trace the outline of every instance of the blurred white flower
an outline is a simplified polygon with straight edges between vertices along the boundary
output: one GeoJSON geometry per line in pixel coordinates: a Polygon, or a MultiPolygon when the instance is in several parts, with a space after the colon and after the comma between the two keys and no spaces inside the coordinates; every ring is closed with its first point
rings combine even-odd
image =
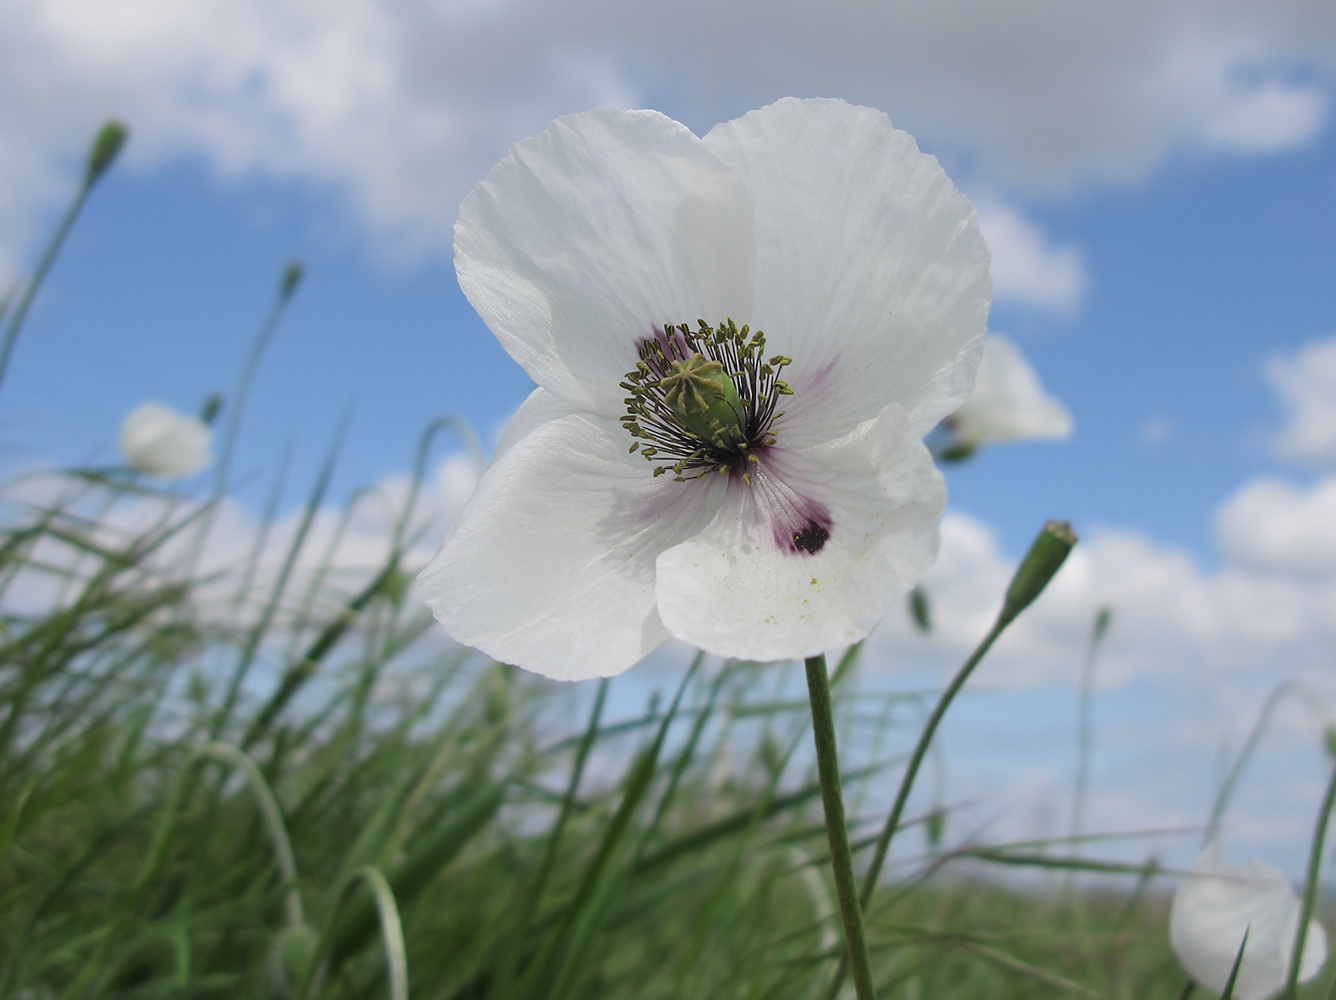
{"type": "Polygon", "coordinates": [[[946,489],[921,438],[965,399],[977,368],[989,301],[988,253],[972,207],[936,162],[879,112],[837,101],[787,99],[717,127],[702,139],[658,112],[601,110],[559,119],[513,149],[464,200],[454,233],[459,285],[501,343],[539,385],[510,423],[489,469],[420,580],[434,614],[452,636],[501,660],[562,680],[620,673],[671,636],[717,655],[762,660],[804,657],[863,639],[935,559],[946,489]]]}
{"type": "Polygon", "coordinates": [[[1006,337],[995,333],[988,336],[974,389],[962,405],[946,422],[961,446],[976,447],[989,442],[1030,439],[1065,439],[1071,434],[1072,420],[1062,403],[1045,393],[1034,371],[1016,346],[1006,337]]]}
{"type": "MultiPolygon", "coordinates": [[[[1184,970],[1198,983],[1218,993],[1224,988],[1246,931],[1249,937],[1233,992],[1234,1000],[1266,1000],[1279,992],[1285,984],[1302,906],[1288,879],[1278,870],[1258,860],[1244,865],[1220,863],[1218,841],[1207,845],[1175,892],[1171,906],[1169,929],[1171,946],[1184,970]]],[[[1328,949],[1325,930],[1314,920],[1309,923],[1298,980],[1303,983],[1315,977],[1325,964],[1328,949]]]]}
{"type": "Polygon", "coordinates": [[[174,478],[189,475],[205,467],[213,459],[210,450],[211,430],[199,417],[184,414],[164,404],[150,401],[137,406],[125,419],[120,430],[120,447],[132,466],[149,475],[165,478],[174,478]]]}

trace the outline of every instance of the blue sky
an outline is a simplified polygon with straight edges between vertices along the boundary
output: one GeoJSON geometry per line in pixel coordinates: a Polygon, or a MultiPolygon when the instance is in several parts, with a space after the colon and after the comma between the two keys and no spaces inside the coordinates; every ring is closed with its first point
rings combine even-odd
{"type": "MultiPolygon", "coordinates": [[[[145,397],[193,410],[210,391],[229,392],[285,263],[300,257],[308,274],[266,356],[246,418],[238,464],[245,498],[258,507],[290,447],[289,504],[299,504],[346,409],[354,407],[332,498],[404,471],[424,425],[442,411],[464,416],[490,441],[530,387],[459,294],[448,254],[457,202],[511,143],[537,131],[553,116],[606,104],[656,107],[698,131],[787,94],[836,96],[881,108],[937,155],[978,205],[995,257],[994,329],[1012,335],[1076,422],[1070,441],[993,446],[948,473],[953,513],[932,585],[943,623],[931,649],[890,621],[876,646],[886,663],[942,669],[971,644],[1014,559],[1047,516],[1070,517],[1087,540],[1064,585],[998,655],[997,680],[1024,692],[1005,715],[1037,714],[1060,729],[1085,626],[1101,602],[1117,607],[1106,682],[1114,719],[1144,744],[1157,732],[1188,762],[1106,820],[1167,821],[1182,800],[1199,803],[1221,739],[1246,731],[1260,693],[1287,676],[1305,676],[1336,700],[1336,399],[1336,252],[1336,9],[1328,2],[1131,2],[1106,7],[958,0],[913,8],[850,0],[824,5],[751,2],[609,6],[590,0],[458,0],[441,4],[246,2],[19,0],[0,14],[0,281],[24,270],[69,193],[88,137],[108,114],[124,118],[133,132],[125,158],[97,190],[32,314],[0,395],[0,437],[7,464],[112,462],[119,419],[145,397]]],[[[1307,819],[1249,836],[1256,848],[1288,863],[1301,856],[1307,819]]],[[[963,790],[997,783],[976,729],[962,741],[963,790]]],[[[1314,732],[1311,719],[1295,723],[1291,748],[1308,794],[1314,732]]],[[[1016,751],[1021,784],[1044,762],[1016,751]]]]}

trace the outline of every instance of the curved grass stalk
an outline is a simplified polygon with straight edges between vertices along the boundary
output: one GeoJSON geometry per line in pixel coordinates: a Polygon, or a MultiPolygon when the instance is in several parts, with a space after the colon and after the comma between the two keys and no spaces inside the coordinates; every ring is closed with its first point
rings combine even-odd
{"type": "Polygon", "coordinates": [[[389,993],[391,1000],[408,1000],[408,978],[406,952],[400,916],[393,892],[384,875],[375,866],[365,865],[351,874],[341,889],[333,912],[326,923],[302,982],[296,993],[297,1000],[305,1000],[318,978],[323,959],[332,941],[339,907],[361,881],[365,883],[372,894],[376,906],[389,980],[389,993]]]}
{"type": "Polygon", "coordinates": [[[266,780],[253,760],[238,748],[221,741],[213,741],[193,751],[178,774],[154,843],[136,881],[133,895],[138,895],[155,876],[162,863],[175,827],[176,817],[185,794],[187,778],[196,764],[212,759],[228,764],[242,772],[255,797],[262,814],[274,853],[276,866],[286,887],[284,896],[285,914],[288,924],[300,924],[304,922],[302,903],[297,885],[298,877],[294,856],[279,806],[266,780]]]}
{"type": "Polygon", "coordinates": [[[178,813],[187,788],[187,780],[196,765],[211,759],[230,765],[241,770],[257,801],[274,851],[276,867],[285,886],[284,895],[285,918],[289,926],[299,926],[304,922],[303,909],[297,884],[298,876],[289,838],[277,802],[259,769],[249,757],[230,744],[214,741],[192,751],[177,774],[151,847],[132,886],[121,916],[110,925],[99,946],[63,995],[67,1000],[81,995],[98,978],[107,959],[121,939],[125,924],[135,912],[140,899],[161,868],[174,832],[178,813]]]}
{"type": "Polygon", "coordinates": [[[425,475],[426,464],[435,435],[444,429],[452,429],[464,443],[480,474],[487,464],[486,456],[477,435],[469,424],[461,418],[450,414],[438,416],[429,424],[420,437],[409,488],[402,513],[396,523],[392,534],[391,551],[398,552],[402,545],[405,533],[412,517],[425,475]]]}

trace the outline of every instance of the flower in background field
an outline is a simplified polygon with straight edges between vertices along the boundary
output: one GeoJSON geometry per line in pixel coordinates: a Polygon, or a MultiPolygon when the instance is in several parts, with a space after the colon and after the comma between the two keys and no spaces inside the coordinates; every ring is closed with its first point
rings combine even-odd
{"type": "Polygon", "coordinates": [[[120,430],[120,447],[132,466],[145,474],[166,478],[182,477],[200,470],[211,461],[210,445],[211,431],[205,421],[156,402],[146,402],[135,408],[125,419],[120,430]]]}
{"type": "Polygon", "coordinates": [[[1000,441],[1031,439],[1066,439],[1072,431],[1072,419],[1062,403],[1045,393],[1034,371],[1016,346],[1003,335],[990,334],[986,342],[974,389],[959,409],[945,421],[957,444],[971,451],[983,444],[1000,441]]]}
{"type": "MultiPolygon", "coordinates": [[[[1193,980],[1217,993],[1224,989],[1246,931],[1249,936],[1232,995],[1238,1000],[1266,1000],[1279,992],[1285,984],[1302,906],[1286,877],[1273,867],[1257,860],[1245,865],[1221,863],[1217,841],[1208,845],[1175,891],[1170,912],[1170,943],[1180,963],[1193,980]]],[[[1314,919],[1307,930],[1299,978],[1302,983],[1314,978],[1325,964],[1327,953],[1326,933],[1314,919]]]]}
{"type": "Polygon", "coordinates": [[[934,560],[946,491],[921,437],[968,395],[982,347],[990,292],[989,257],[971,206],[938,165],[879,112],[838,101],[787,99],[717,127],[702,139],[658,112],[601,110],[557,119],[542,134],[517,144],[464,201],[455,229],[456,267],[461,287],[503,346],[539,386],[516,413],[475,493],[420,579],[436,617],[452,636],[499,659],[563,680],[617,674],[672,636],[717,655],[768,660],[807,656],[863,638],[934,560]]]}

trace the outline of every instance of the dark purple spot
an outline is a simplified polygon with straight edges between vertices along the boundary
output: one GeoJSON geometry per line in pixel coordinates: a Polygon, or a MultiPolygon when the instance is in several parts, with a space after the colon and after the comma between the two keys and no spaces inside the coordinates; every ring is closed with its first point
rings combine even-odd
{"type": "Polygon", "coordinates": [[[794,548],[809,554],[814,554],[820,551],[829,537],[829,529],[814,521],[808,523],[802,530],[794,533],[792,540],[794,548]]]}

